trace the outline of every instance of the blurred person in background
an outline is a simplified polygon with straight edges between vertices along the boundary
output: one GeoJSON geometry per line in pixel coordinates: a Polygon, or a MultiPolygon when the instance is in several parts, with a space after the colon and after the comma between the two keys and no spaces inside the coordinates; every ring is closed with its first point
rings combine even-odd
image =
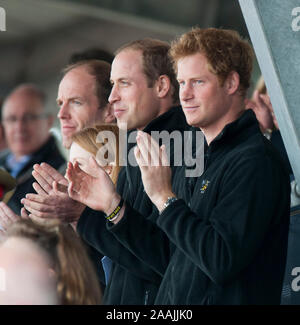
{"type": "Polygon", "coordinates": [[[93,266],[82,244],[80,239],[68,225],[63,225],[58,221],[50,226],[39,225],[31,220],[19,220],[11,225],[3,237],[0,249],[0,267],[5,270],[5,276],[7,280],[7,291],[1,299],[5,303],[5,295],[14,296],[14,303],[19,303],[54,304],[57,296],[57,303],[63,305],[96,305],[101,304],[101,293],[96,274],[93,266]],[[44,288],[44,285],[49,285],[50,289],[48,293],[44,288]],[[56,296],[53,291],[53,280],[55,284],[56,296]],[[36,295],[40,296],[40,301],[36,300],[36,295]],[[40,289],[44,290],[44,295],[41,294],[40,289]],[[29,295],[33,295],[32,300],[29,295]],[[7,249],[10,249],[10,254],[7,249]]]}
{"type": "Polygon", "coordinates": [[[11,218],[7,218],[6,214],[0,216],[0,231],[5,229],[7,224],[10,224],[15,218],[15,214],[8,208],[6,204],[9,200],[14,192],[15,186],[16,188],[17,183],[16,179],[11,176],[8,172],[1,168],[0,169],[0,210],[1,210],[3,206],[5,210],[6,208],[12,216],[11,218]]]}
{"type": "Polygon", "coordinates": [[[245,102],[247,108],[253,110],[259,123],[262,133],[268,138],[270,138],[271,134],[274,130],[278,129],[278,124],[276,119],[274,113],[266,87],[262,76],[261,75],[255,86],[251,99],[246,99],[245,102]]]}
{"type": "Polygon", "coordinates": [[[264,80],[261,75],[256,84],[251,100],[247,99],[245,102],[247,106],[246,107],[253,110],[259,123],[262,133],[270,140],[273,145],[278,151],[289,173],[291,182],[291,209],[300,205],[300,193],[298,188],[296,185],[295,178],[293,172],[285,146],[280,132],[279,127],[274,111],[266,86],[264,80]]]}
{"type": "Polygon", "coordinates": [[[3,102],[0,98],[0,160],[2,156],[6,154],[8,150],[7,145],[5,138],[4,130],[2,122],[2,108],[3,102]]]}
{"type": "MultiPolygon", "coordinates": [[[[32,184],[34,180],[32,176],[33,165],[44,161],[58,169],[65,165],[65,161],[58,148],[53,137],[49,132],[53,122],[53,116],[45,111],[46,94],[34,84],[23,84],[14,89],[7,97],[3,103],[2,114],[2,122],[4,127],[4,131],[9,151],[0,158],[0,166],[9,172],[13,177],[17,179],[18,184],[13,194],[7,204],[8,210],[12,213],[19,215],[22,206],[20,201],[26,193],[33,191],[32,184]]],[[[3,214],[3,210],[0,207],[0,219],[3,214]]]]}
{"type": "Polygon", "coordinates": [[[287,153],[280,133],[279,127],[274,111],[263,77],[261,75],[258,80],[254,91],[251,100],[246,102],[248,107],[254,111],[263,133],[272,143],[280,153],[281,156],[284,161],[286,166],[288,169],[290,174],[293,174],[287,153]]]}
{"type": "Polygon", "coordinates": [[[109,63],[110,64],[112,63],[114,56],[109,52],[103,49],[95,47],[93,47],[79,52],[75,52],[71,55],[69,59],[68,64],[74,64],[81,61],[92,60],[101,60],[109,63]]]}
{"type": "Polygon", "coordinates": [[[0,305],[55,305],[59,304],[55,278],[49,270],[52,266],[49,257],[40,247],[31,240],[23,237],[11,237],[0,245],[0,305]]]}

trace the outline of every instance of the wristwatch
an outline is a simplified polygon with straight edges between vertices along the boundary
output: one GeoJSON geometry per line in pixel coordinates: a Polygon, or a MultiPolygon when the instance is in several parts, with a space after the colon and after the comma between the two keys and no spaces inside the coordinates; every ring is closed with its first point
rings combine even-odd
{"type": "Polygon", "coordinates": [[[161,215],[163,211],[170,205],[174,202],[178,200],[178,198],[176,197],[168,197],[165,203],[164,202],[164,207],[160,213],[161,215]]]}

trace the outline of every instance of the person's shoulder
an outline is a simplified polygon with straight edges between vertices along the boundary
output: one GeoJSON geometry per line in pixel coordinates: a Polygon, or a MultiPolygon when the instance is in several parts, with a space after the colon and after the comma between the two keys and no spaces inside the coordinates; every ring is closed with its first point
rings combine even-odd
{"type": "Polygon", "coordinates": [[[66,167],[66,160],[64,156],[62,154],[56,142],[56,140],[52,135],[48,140],[37,152],[32,155],[32,157],[31,161],[36,163],[45,162],[47,163],[56,169],[66,167]]]}
{"type": "Polygon", "coordinates": [[[3,149],[5,150],[1,150],[0,153],[0,167],[6,169],[6,165],[7,157],[9,156],[10,152],[8,149],[3,149]]]}
{"type": "Polygon", "coordinates": [[[9,149],[6,148],[6,149],[1,150],[0,153],[0,161],[1,161],[5,160],[10,152],[9,149]]]}
{"type": "Polygon", "coordinates": [[[236,164],[236,167],[241,166],[245,166],[245,172],[252,173],[260,173],[267,175],[274,175],[271,177],[281,177],[289,179],[288,172],[280,155],[277,151],[272,145],[268,139],[262,137],[261,141],[244,146],[239,148],[231,158],[232,160],[232,164],[236,164]]]}

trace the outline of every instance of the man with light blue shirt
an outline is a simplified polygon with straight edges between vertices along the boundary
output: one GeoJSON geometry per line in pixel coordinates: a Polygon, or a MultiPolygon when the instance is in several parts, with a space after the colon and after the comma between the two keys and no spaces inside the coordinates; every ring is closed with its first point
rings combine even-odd
{"type": "Polygon", "coordinates": [[[32,175],[33,165],[37,163],[46,162],[57,169],[63,166],[65,162],[56,145],[55,140],[49,131],[53,123],[53,117],[45,111],[45,107],[46,97],[43,91],[33,84],[23,84],[14,89],[7,97],[4,102],[2,112],[2,120],[5,136],[9,150],[9,152],[0,158],[0,166],[8,171],[11,175],[17,179],[18,185],[6,206],[2,202],[0,208],[0,219],[7,216],[7,212],[20,215],[20,210],[22,206],[20,200],[29,192],[33,192],[32,183],[35,181],[32,175]],[[7,205],[12,210],[7,209],[7,205]]]}

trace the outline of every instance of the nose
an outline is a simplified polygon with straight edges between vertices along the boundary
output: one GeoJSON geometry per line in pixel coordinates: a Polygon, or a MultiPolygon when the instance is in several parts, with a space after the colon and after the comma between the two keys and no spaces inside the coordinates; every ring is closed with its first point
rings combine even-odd
{"type": "Polygon", "coordinates": [[[14,124],[14,127],[15,131],[21,132],[25,130],[27,128],[28,124],[29,123],[26,123],[22,120],[24,119],[17,119],[14,124]]]}
{"type": "Polygon", "coordinates": [[[117,101],[121,99],[120,98],[119,92],[116,85],[112,85],[114,86],[112,87],[110,95],[108,99],[109,103],[112,104],[117,101]]]}
{"type": "Polygon", "coordinates": [[[180,86],[179,95],[181,101],[187,101],[193,98],[193,91],[191,86],[187,83],[184,85],[182,85],[180,86]]]}
{"type": "Polygon", "coordinates": [[[60,119],[66,119],[70,118],[70,116],[69,107],[67,103],[62,103],[58,112],[57,117],[60,119]]]}

